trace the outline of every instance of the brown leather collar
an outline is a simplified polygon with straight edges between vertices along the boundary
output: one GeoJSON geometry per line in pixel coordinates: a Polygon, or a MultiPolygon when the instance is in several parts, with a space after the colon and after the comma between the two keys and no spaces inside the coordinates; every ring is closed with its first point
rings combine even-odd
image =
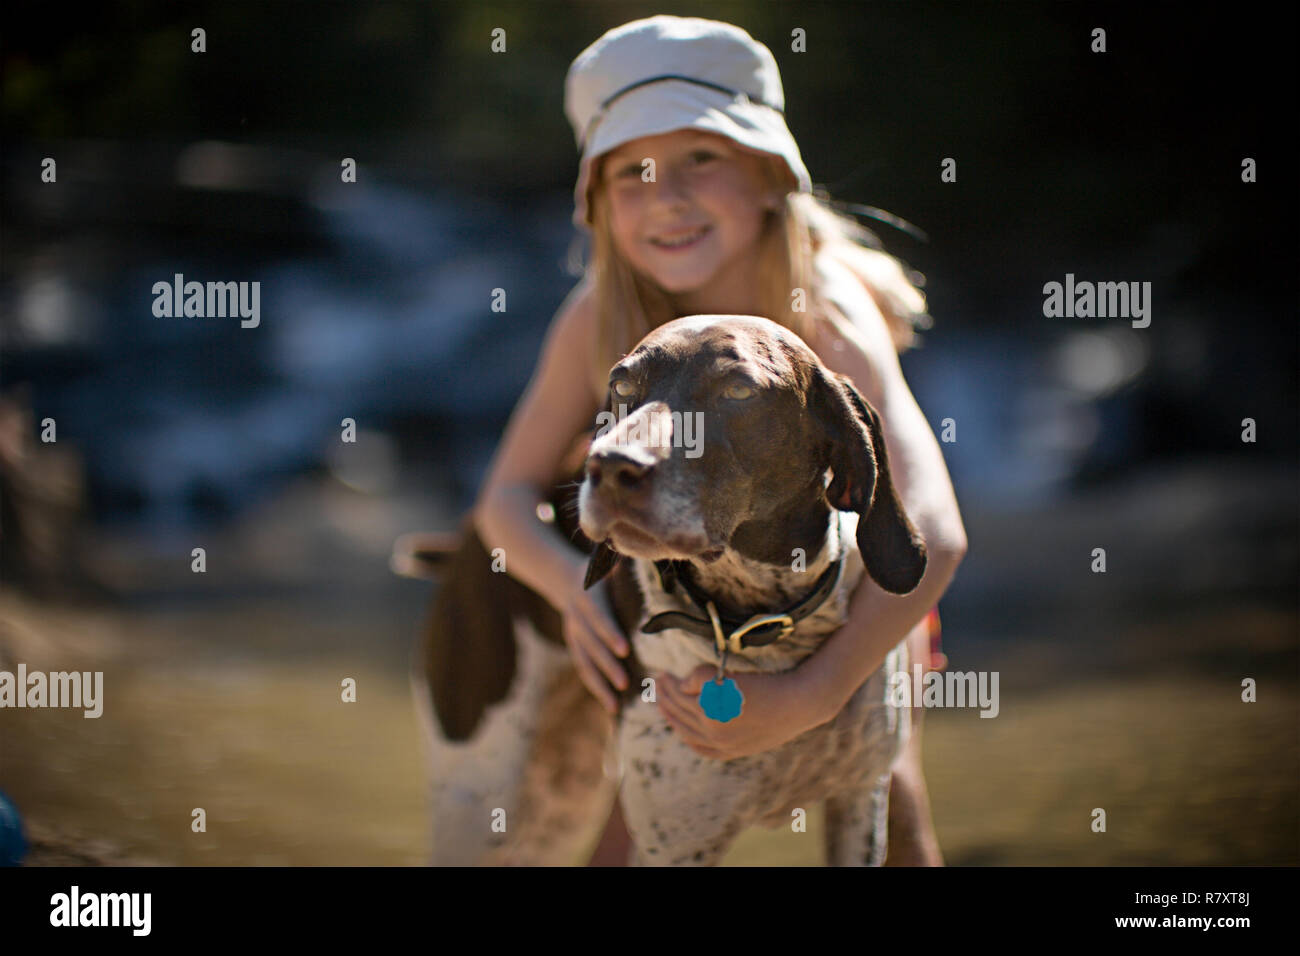
{"type": "MultiPolygon", "coordinates": [[[[789,635],[799,621],[813,614],[835,590],[842,576],[844,562],[842,555],[819,576],[811,592],[792,607],[782,612],[753,615],[745,619],[719,614],[729,650],[734,654],[745,648],[770,644],[789,635]]],[[[698,617],[683,611],[667,611],[653,615],[641,628],[642,633],[656,633],[670,629],[681,629],[712,640],[716,636],[709,616],[698,617]]],[[[665,591],[673,594],[678,583],[698,608],[707,608],[713,600],[691,581],[689,576],[690,562],[664,559],[654,563],[665,591]]],[[[836,514],[837,536],[843,549],[843,537],[840,516],[836,514]]]]}

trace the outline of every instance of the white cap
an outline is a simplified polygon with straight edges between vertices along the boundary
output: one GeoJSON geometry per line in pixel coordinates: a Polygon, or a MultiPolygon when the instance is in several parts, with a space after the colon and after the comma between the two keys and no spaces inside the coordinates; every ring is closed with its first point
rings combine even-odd
{"type": "Polygon", "coordinates": [[[589,191],[592,163],[597,157],[633,139],[689,128],[725,135],[741,146],[783,158],[799,191],[811,192],[811,180],[783,116],[784,94],[778,69],[771,51],[739,27],[712,20],[661,15],[624,24],[606,33],[575,58],[566,77],[565,110],[582,155],[575,195],[574,224],[590,229],[589,191]]]}

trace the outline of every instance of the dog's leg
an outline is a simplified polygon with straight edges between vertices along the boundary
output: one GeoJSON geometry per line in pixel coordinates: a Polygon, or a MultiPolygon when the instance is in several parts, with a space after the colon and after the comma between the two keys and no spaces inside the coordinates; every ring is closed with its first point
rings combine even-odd
{"type": "Polygon", "coordinates": [[[579,863],[578,854],[590,848],[617,798],[615,781],[606,776],[604,762],[614,725],[600,703],[586,688],[566,655],[565,664],[549,683],[523,777],[521,803],[524,844],[538,846],[545,854],[528,862],[553,865],[579,863]]]}
{"type": "Polygon", "coordinates": [[[825,803],[826,826],[825,837],[826,863],[830,866],[883,866],[893,835],[889,832],[892,770],[911,737],[911,708],[894,707],[891,683],[894,674],[909,672],[910,658],[908,642],[904,640],[889,652],[881,669],[862,686],[846,707],[845,715],[859,713],[850,719],[853,725],[861,728],[863,748],[855,757],[862,772],[856,782],[828,796],[825,803]]]}
{"type": "Polygon", "coordinates": [[[890,774],[883,773],[861,791],[827,798],[825,805],[826,830],[825,843],[827,866],[883,866],[887,851],[890,774]]]}
{"type": "Polygon", "coordinates": [[[434,865],[570,865],[604,819],[614,786],[603,777],[602,764],[608,724],[598,702],[584,689],[565,651],[545,641],[522,619],[515,624],[519,665],[506,698],[488,709],[481,724],[468,741],[452,742],[444,738],[427,703],[427,688],[416,695],[429,746],[434,834],[434,865]]]}
{"type": "Polygon", "coordinates": [[[721,772],[722,763],[697,755],[678,740],[655,705],[637,703],[624,708],[619,740],[624,769],[621,798],[623,813],[633,846],[630,858],[633,866],[713,866],[720,862],[740,832],[752,820],[753,796],[762,779],[757,761],[746,758],[729,762],[726,774],[721,772]]]}

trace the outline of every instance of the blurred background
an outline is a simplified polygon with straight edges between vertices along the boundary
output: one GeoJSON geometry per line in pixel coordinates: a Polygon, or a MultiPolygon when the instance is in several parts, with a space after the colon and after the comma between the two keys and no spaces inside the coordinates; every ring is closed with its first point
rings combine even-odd
{"type": "MultiPolygon", "coordinates": [[[[891,251],[925,274],[933,326],[902,368],[934,431],[953,418],[957,441],[943,444],[971,549],[941,607],[951,669],[1000,671],[1001,715],[930,711],[924,754],[939,838],[950,864],[1294,864],[1299,861],[1300,701],[1297,691],[1297,193],[1281,138],[1295,114],[1294,11],[1231,17],[1193,6],[781,3],[227,3],[109,3],[68,15],[47,4],[16,4],[3,35],[0,309],[0,669],[104,671],[104,717],[59,710],[0,710],[0,787],[24,817],[30,863],[420,864],[427,850],[424,768],[405,668],[433,586],[393,575],[387,559],[398,534],[452,528],[471,502],[554,312],[569,288],[576,147],[561,106],[568,63],[610,26],[660,12],[736,22],[773,50],[785,83],[788,121],[814,179],[836,199],[885,209],[924,230],[925,240],[868,220],[891,251]],[[154,317],[152,285],[179,272],[188,280],[261,282],[261,320],[154,317]],[[1152,321],[1043,317],[1043,284],[1075,280],[1152,283],[1152,321]],[[357,703],[339,705],[340,680],[357,679],[357,703]],[[1093,28],[1106,28],[1108,53],[1089,53],[1093,28]],[[939,182],[942,158],[957,159],[957,182],[939,182]],[[1092,808],[1107,809],[1107,833],[1090,832],[1092,808]],[[339,181],[343,157],[357,160],[356,184],[339,181]],[[206,808],[207,832],[190,832],[192,808],[206,808]],[[1241,182],[1242,158],[1257,160],[1258,182],[1241,182]],[[508,290],[508,312],[490,311],[495,287],[508,290]],[[790,52],[792,29],[806,30],[807,53],[790,52]],[[41,182],[43,158],[57,160],[57,183],[41,182]],[[1241,702],[1242,679],[1257,681],[1257,703],[1241,702]],[[1106,548],[1107,573],[1090,571],[1095,547],[1106,548]],[[190,52],[193,28],[206,30],[206,53],[190,52]],[[194,547],[206,549],[207,572],[190,571],[194,547]],[[357,442],[340,441],[343,418],[356,420],[357,442]],[[507,52],[490,52],[494,28],[506,30],[507,52]]],[[[729,863],[819,863],[816,814],[810,834],[746,833],[729,863]]]]}

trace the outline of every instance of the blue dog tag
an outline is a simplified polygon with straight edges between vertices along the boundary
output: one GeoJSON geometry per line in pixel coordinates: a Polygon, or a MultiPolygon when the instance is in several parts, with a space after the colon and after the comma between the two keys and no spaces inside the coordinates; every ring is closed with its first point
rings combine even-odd
{"type": "Polygon", "coordinates": [[[743,704],[743,695],[732,678],[726,678],[721,681],[709,680],[704,683],[699,696],[699,703],[706,716],[713,720],[726,723],[740,715],[743,704]]]}

